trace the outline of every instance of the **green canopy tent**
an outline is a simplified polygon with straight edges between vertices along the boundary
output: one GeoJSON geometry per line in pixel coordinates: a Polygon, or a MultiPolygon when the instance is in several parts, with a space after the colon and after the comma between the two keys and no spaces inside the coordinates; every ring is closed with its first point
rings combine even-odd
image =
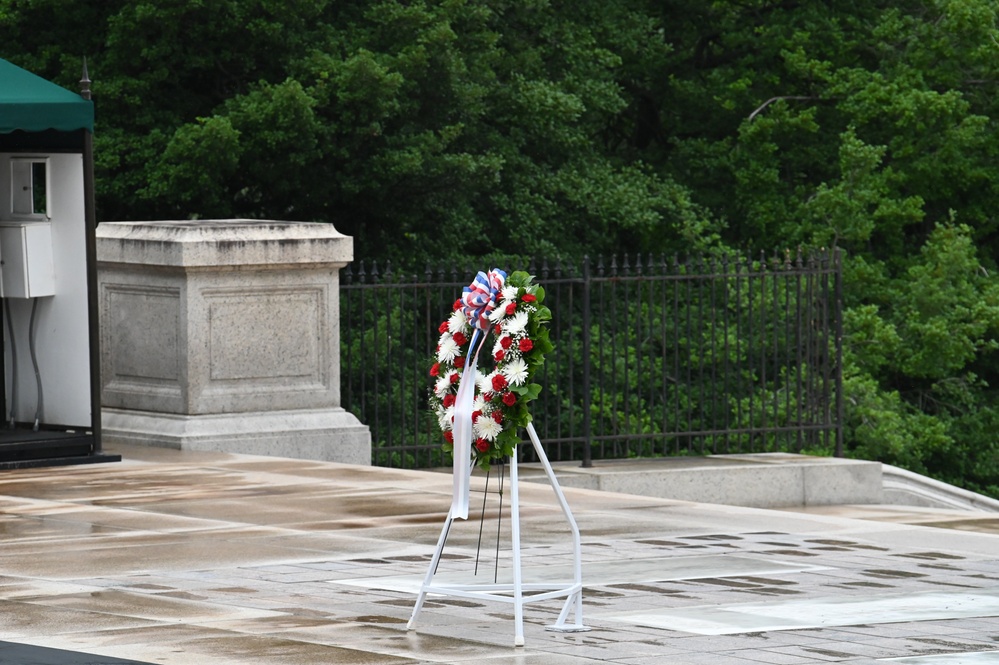
{"type": "Polygon", "coordinates": [[[94,116],[93,102],[44,79],[5,60],[0,59],[0,149],[24,150],[38,148],[52,150],[83,150],[87,137],[93,133],[94,116]]]}
{"type": "MultiPolygon", "coordinates": [[[[91,421],[82,433],[70,428],[46,433],[0,430],[0,468],[117,460],[121,457],[101,454],[100,419],[100,359],[97,309],[96,220],[94,201],[92,135],[94,127],[94,111],[85,62],[83,69],[83,94],[74,93],[0,58],[0,153],[80,153],[83,160],[83,219],[85,242],[86,270],[89,320],[81,325],[89,334],[90,396],[91,421]]],[[[6,381],[0,373],[0,386],[6,391],[6,381]]]]}
{"type": "Polygon", "coordinates": [[[79,130],[93,131],[94,112],[92,102],[82,98],[79,94],[71,92],[0,58],[0,135],[19,131],[33,133],[49,131],[72,132],[79,130]]]}

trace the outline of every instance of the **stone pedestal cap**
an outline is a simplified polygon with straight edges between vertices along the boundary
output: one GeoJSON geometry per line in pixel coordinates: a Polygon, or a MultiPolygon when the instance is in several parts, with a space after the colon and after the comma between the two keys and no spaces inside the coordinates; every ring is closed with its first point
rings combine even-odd
{"type": "Polygon", "coordinates": [[[126,222],[104,222],[97,227],[97,257],[102,262],[186,268],[236,266],[252,266],[262,268],[278,268],[289,265],[316,264],[341,267],[354,259],[352,238],[338,232],[332,224],[265,220],[232,219],[216,220],[126,222]]]}

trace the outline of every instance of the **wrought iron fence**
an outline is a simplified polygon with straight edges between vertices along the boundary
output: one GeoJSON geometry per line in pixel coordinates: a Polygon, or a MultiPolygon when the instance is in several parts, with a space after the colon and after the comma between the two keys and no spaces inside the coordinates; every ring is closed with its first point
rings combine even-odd
{"type": "MultiPolygon", "coordinates": [[[[555,347],[537,380],[545,389],[531,408],[536,427],[551,460],[577,460],[587,467],[593,459],[759,452],[803,452],[842,454],[841,347],[841,273],[838,255],[822,252],[806,255],[743,257],[584,259],[576,263],[510,262],[503,269],[527,269],[546,290],[545,304],[552,310],[551,337],[555,347]]],[[[404,274],[361,261],[341,271],[341,404],[371,427],[374,465],[414,468],[449,465],[438,426],[426,407],[439,323],[449,315],[451,304],[478,270],[494,266],[426,268],[422,275],[404,274]]]]}

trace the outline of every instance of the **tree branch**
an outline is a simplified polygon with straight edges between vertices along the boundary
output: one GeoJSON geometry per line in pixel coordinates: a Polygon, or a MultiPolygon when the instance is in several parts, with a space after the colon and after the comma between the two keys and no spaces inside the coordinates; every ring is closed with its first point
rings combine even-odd
{"type": "Polygon", "coordinates": [[[777,96],[769,99],[755,110],[748,116],[748,120],[751,121],[770,104],[776,101],[783,100],[816,100],[820,98],[809,96],[777,96]]]}

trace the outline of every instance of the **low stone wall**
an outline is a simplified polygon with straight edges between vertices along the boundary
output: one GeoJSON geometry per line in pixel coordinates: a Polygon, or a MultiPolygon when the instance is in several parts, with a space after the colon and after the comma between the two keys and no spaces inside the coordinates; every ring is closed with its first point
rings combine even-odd
{"type": "MultiPolygon", "coordinates": [[[[568,487],[576,487],[678,500],[762,508],[772,508],[853,504],[881,504],[884,499],[881,462],[780,453],[756,453],[751,454],[711,455],[700,457],[668,457],[651,459],[601,460],[588,469],[569,463],[555,463],[554,468],[561,485],[568,487]]],[[[534,480],[542,475],[536,465],[527,464],[521,470],[521,479],[534,480]]]]}
{"type": "Polygon", "coordinates": [[[352,240],[328,224],[249,220],[204,220],[102,223],[97,230],[98,286],[101,319],[103,434],[105,443],[137,443],[175,448],[283,456],[370,465],[370,430],[340,406],[339,270],[352,260],[352,240]]]}

